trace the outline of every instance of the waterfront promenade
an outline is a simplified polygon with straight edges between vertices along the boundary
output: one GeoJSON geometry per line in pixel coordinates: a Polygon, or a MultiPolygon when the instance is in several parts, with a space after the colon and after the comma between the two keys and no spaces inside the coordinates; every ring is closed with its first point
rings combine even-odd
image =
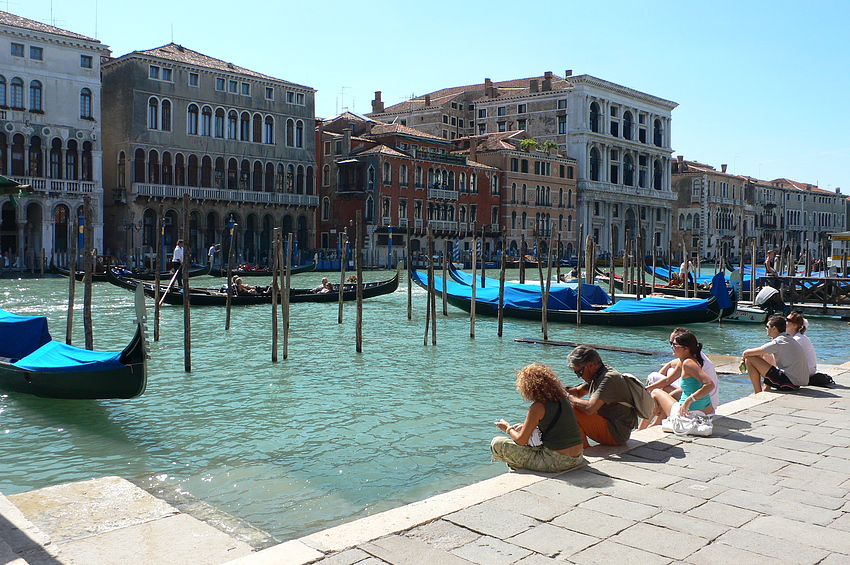
{"type": "Polygon", "coordinates": [[[66,500],[62,510],[44,512],[46,504],[33,493],[24,493],[0,499],[0,563],[57,565],[158,564],[298,565],[316,562],[325,565],[431,564],[534,565],[548,563],[604,564],[623,561],[639,564],[747,562],[753,564],[850,564],[850,362],[821,369],[835,377],[836,388],[806,388],[797,393],[764,393],[722,405],[711,438],[678,437],[655,428],[637,432],[624,448],[590,448],[587,466],[556,476],[513,471],[463,488],[257,551],[206,523],[179,512],[161,500],[136,494],[118,478],[77,490],[77,494],[98,500],[100,523],[74,521],[74,500],[66,500]],[[119,498],[127,508],[136,500],[135,518],[125,520],[109,513],[119,498]]]}

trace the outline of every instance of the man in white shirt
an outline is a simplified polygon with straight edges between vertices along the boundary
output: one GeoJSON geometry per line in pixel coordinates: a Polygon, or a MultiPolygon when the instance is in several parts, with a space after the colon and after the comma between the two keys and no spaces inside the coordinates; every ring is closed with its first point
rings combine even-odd
{"type": "Polygon", "coordinates": [[[183,241],[181,238],[177,243],[173,253],[172,261],[173,265],[173,269],[172,270],[176,271],[181,267],[184,260],[184,252],[183,241]]]}
{"type": "Polygon", "coordinates": [[[774,315],[768,319],[766,329],[768,336],[773,340],[760,347],[745,350],[742,354],[742,362],[746,364],[747,371],[754,388],[754,394],[772,388],[795,391],[809,382],[809,375],[808,366],[804,350],[786,331],[786,319],[782,316],[774,315]]]}

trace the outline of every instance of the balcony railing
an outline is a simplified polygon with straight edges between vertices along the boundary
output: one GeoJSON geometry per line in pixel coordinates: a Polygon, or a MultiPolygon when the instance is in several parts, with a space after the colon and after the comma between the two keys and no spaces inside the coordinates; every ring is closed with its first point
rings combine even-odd
{"type": "Polygon", "coordinates": [[[96,183],[88,181],[64,180],[44,178],[42,177],[11,177],[17,182],[32,186],[32,192],[48,192],[86,194],[94,192],[96,183]]]}
{"type": "Polygon", "coordinates": [[[130,195],[159,197],[182,198],[184,193],[188,193],[191,199],[204,200],[289,205],[317,207],[319,203],[319,197],[315,195],[246,191],[193,187],[157,185],[150,184],[132,183],[130,195]]]}
{"type": "Polygon", "coordinates": [[[440,199],[451,200],[458,201],[458,191],[439,189],[428,189],[428,197],[432,199],[440,199]]]}

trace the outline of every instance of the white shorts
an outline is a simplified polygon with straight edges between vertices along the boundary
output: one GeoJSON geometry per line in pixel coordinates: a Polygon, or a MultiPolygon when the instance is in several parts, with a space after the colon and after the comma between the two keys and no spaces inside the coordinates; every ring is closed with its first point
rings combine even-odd
{"type": "MultiPolygon", "coordinates": [[[[646,386],[649,386],[667,377],[661,373],[656,371],[649,374],[646,380],[646,386]]],[[[667,386],[662,388],[665,392],[670,393],[679,388],[680,388],[680,379],[674,380],[674,382],[667,386]]]]}

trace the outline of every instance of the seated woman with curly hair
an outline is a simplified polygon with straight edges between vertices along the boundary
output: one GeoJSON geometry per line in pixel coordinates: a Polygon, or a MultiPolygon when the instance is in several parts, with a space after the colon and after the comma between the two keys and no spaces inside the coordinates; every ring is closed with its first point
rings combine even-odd
{"type": "Polygon", "coordinates": [[[539,363],[533,363],[518,371],[516,377],[516,387],[523,397],[532,402],[523,423],[512,425],[502,419],[493,423],[509,436],[497,436],[490,442],[494,460],[506,462],[513,470],[521,468],[542,472],[562,472],[583,464],[583,442],[574,412],[568,400],[565,388],[551,368],[539,363]],[[532,447],[527,445],[535,429],[539,427],[542,437],[542,445],[532,447]]]}

